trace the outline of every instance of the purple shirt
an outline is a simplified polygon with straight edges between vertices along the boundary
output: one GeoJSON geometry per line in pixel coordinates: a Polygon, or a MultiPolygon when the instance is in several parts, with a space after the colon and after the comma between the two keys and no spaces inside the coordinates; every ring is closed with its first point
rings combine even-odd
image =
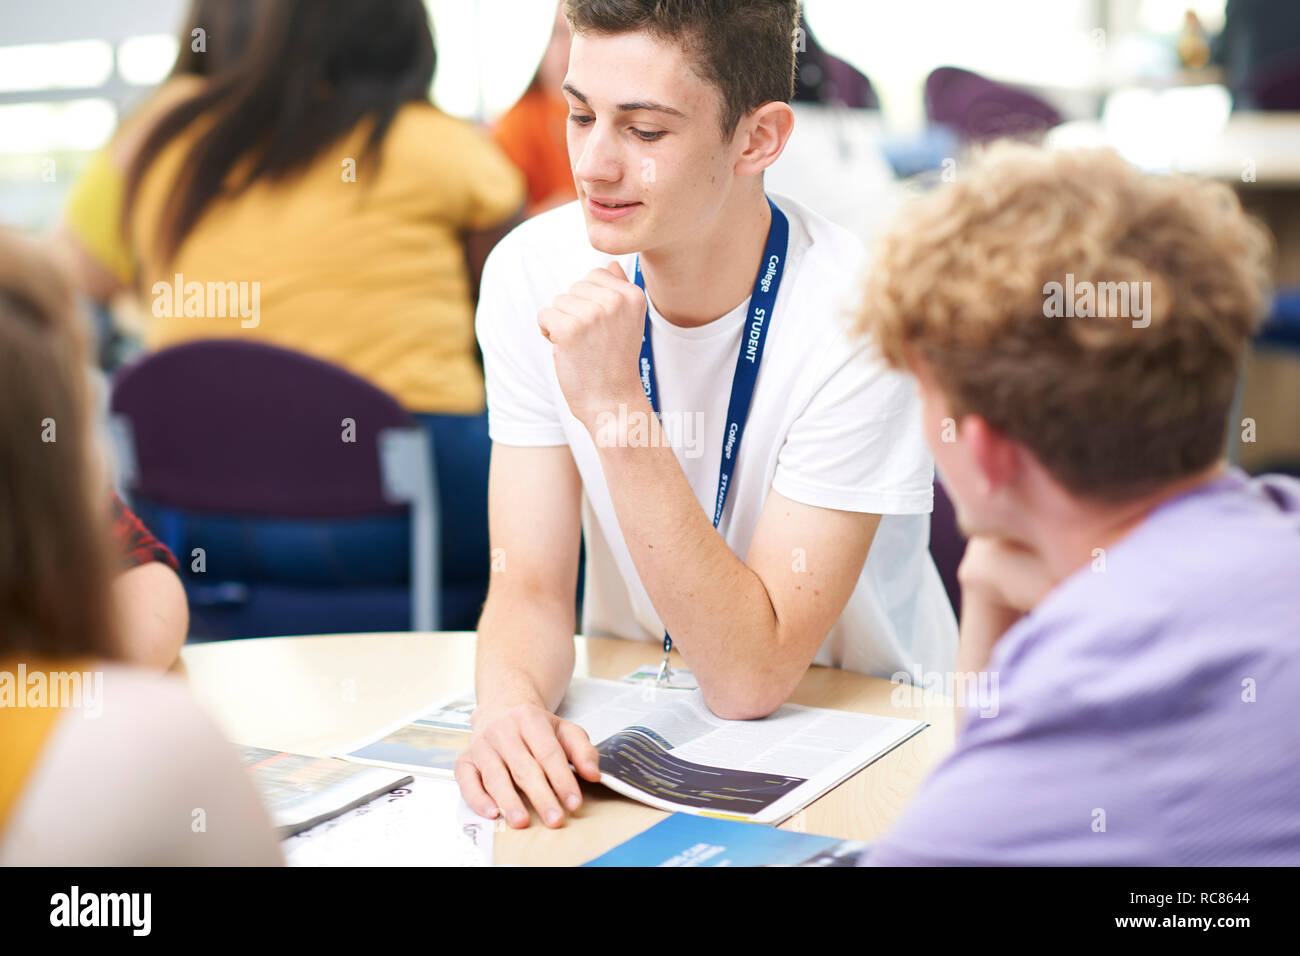
{"type": "Polygon", "coordinates": [[[1253,479],[1237,470],[1158,506],[1132,533],[1106,550],[1104,571],[1086,566],[1064,581],[996,643],[988,669],[998,674],[996,716],[982,717],[971,708],[953,751],[925,781],[895,827],[868,851],[866,865],[1300,865],[1300,480],[1276,475],[1253,479]]]}

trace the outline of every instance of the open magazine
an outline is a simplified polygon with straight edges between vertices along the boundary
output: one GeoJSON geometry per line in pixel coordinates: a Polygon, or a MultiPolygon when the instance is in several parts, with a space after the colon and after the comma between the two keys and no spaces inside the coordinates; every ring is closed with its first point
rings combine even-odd
{"type": "Polygon", "coordinates": [[[375,768],[359,767],[337,759],[314,757],[243,746],[237,748],[242,762],[282,838],[291,836],[368,802],[381,795],[412,782],[411,774],[375,768]]]}
{"type": "MultiPolygon", "coordinates": [[[[584,728],[599,751],[602,783],[621,794],[662,810],[726,817],[768,824],[778,824],[853,774],[925,728],[924,722],[785,704],[767,718],[750,721],[723,720],[710,713],[699,690],[670,689],[598,679],[574,679],[557,713],[584,728]]],[[[473,694],[466,693],[446,701],[353,746],[340,756],[361,762],[450,776],[458,753],[468,746],[473,694]]]]}

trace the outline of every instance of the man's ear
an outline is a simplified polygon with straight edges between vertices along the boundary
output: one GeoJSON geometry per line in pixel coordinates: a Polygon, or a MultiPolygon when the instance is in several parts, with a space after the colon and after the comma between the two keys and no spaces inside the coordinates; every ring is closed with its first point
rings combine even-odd
{"type": "Polygon", "coordinates": [[[981,496],[992,495],[1017,479],[1021,464],[1019,449],[1015,442],[998,431],[979,415],[969,413],[960,420],[958,427],[961,440],[967,449],[971,460],[974,464],[981,496]]]}
{"type": "Polygon", "coordinates": [[[758,175],[774,163],[781,154],[793,130],[794,114],[789,104],[773,101],[761,105],[741,120],[740,132],[744,137],[743,148],[735,167],[735,174],[745,176],[758,175]]]}

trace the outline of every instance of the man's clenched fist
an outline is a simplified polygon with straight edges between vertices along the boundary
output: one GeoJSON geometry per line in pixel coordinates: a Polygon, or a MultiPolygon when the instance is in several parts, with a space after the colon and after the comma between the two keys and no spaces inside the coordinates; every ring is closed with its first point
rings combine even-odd
{"type": "Polygon", "coordinates": [[[637,373],[638,359],[643,332],[646,303],[643,291],[628,279],[616,259],[591,272],[537,315],[540,331],[552,344],[558,380],[573,415],[591,429],[600,411],[616,412],[620,404],[631,405],[645,398],[637,373]]]}

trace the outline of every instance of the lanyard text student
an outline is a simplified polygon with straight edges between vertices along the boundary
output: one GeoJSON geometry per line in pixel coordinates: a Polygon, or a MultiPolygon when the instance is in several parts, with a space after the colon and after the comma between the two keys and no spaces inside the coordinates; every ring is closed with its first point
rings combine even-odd
{"type": "MultiPolygon", "coordinates": [[[[745,346],[739,352],[732,382],[723,443],[714,513],[711,522],[716,529],[723,514],[741,440],[756,384],[759,367],[781,280],[788,248],[789,224],[786,215],[768,198],[771,220],[761,268],[751,294],[745,346]]],[[[647,307],[639,364],[641,382],[656,417],[661,413],[654,369],[651,317],[647,307]]],[[[668,680],[672,637],[665,631],[663,642],[664,657],[656,680],[662,684],[668,680]]],[[[635,284],[644,291],[645,285],[638,256],[635,273],[635,284]]]]}

